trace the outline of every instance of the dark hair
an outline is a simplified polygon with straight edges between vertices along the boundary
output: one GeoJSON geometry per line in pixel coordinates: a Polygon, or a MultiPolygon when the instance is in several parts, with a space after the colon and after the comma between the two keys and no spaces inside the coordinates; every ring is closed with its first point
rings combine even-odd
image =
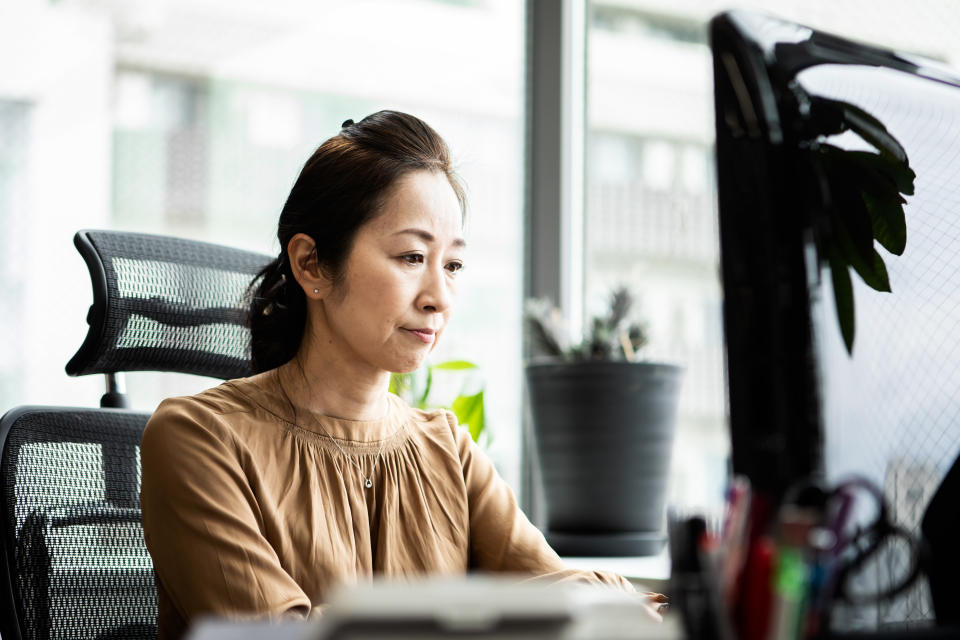
{"type": "Polygon", "coordinates": [[[287,256],[288,243],[295,234],[305,233],[315,241],[318,263],[335,284],[342,279],[344,265],[358,230],[377,215],[390,188],[404,175],[417,170],[435,171],[447,177],[459,201],[462,215],[466,206],[465,191],[453,169],[449,150],[443,139],[427,124],[414,116],[394,111],[379,111],[356,123],[351,120],[344,121],[340,133],[322,143],[307,161],[293,186],[280,215],[277,234],[281,250],[279,256],[257,274],[248,289],[252,368],[257,373],[280,366],[293,358],[300,346],[306,319],[306,296],[294,278],[287,256]]]}

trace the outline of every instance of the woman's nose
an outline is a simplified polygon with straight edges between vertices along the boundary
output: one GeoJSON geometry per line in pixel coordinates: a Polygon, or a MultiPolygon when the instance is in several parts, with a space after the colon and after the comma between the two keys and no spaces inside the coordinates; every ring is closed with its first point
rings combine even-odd
{"type": "Polygon", "coordinates": [[[440,269],[430,269],[422,288],[418,302],[418,307],[423,311],[441,313],[447,311],[451,306],[453,299],[452,285],[448,280],[445,270],[440,269]]]}

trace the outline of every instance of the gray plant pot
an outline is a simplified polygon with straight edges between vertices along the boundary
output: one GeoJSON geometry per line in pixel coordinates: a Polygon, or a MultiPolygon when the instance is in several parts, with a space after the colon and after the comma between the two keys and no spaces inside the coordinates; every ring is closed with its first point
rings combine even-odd
{"type": "Polygon", "coordinates": [[[665,544],[664,509],[682,368],[672,365],[654,363],[596,362],[536,364],[525,367],[533,421],[533,431],[545,496],[546,538],[560,555],[616,556],[657,554],[665,544]]]}

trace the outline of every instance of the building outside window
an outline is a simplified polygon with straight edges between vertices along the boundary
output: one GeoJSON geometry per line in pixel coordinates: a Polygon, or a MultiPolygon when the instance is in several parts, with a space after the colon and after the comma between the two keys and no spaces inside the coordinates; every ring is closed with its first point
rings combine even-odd
{"type": "Polygon", "coordinates": [[[0,229],[5,230],[0,237],[0,290],[7,312],[0,314],[0,335],[7,337],[4,357],[0,358],[0,399],[15,398],[22,390],[22,379],[20,373],[29,356],[22,341],[11,337],[23,335],[27,319],[24,314],[17,311],[25,306],[29,276],[23,238],[30,231],[24,212],[28,209],[27,196],[27,174],[30,107],[26,102],[0,99],[0,229]]]}
{"type": "Polygon", "coordinates": [[[614,287],[627,286],[637,299],[636,315],[646,324],[650,342],[640,355],[644,359],[680,364],[684,369],[677,421],[669,499],[671,503],[713,510],[722,504],[728,453],[723,376],[723,346],[713,159],[713,135],[710,58],[703,21],[594,1],[588,11],[586,207],[585,212],[585,314],[599,313],[614,287]]]}

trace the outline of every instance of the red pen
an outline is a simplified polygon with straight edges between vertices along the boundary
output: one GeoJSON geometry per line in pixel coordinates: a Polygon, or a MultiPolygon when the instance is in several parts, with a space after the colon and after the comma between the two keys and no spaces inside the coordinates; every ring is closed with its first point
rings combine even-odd
{"type": "Polygon", "coordinates": [[[754,539],[750,545],[741,581],[740,597],[738,602],[736,614],[737,626],[741,640],[767,640],[771,620],[773,596],[772,591],[773,573],[776,557],[776,548],[774,542],[765,534],[754,539]]]}

